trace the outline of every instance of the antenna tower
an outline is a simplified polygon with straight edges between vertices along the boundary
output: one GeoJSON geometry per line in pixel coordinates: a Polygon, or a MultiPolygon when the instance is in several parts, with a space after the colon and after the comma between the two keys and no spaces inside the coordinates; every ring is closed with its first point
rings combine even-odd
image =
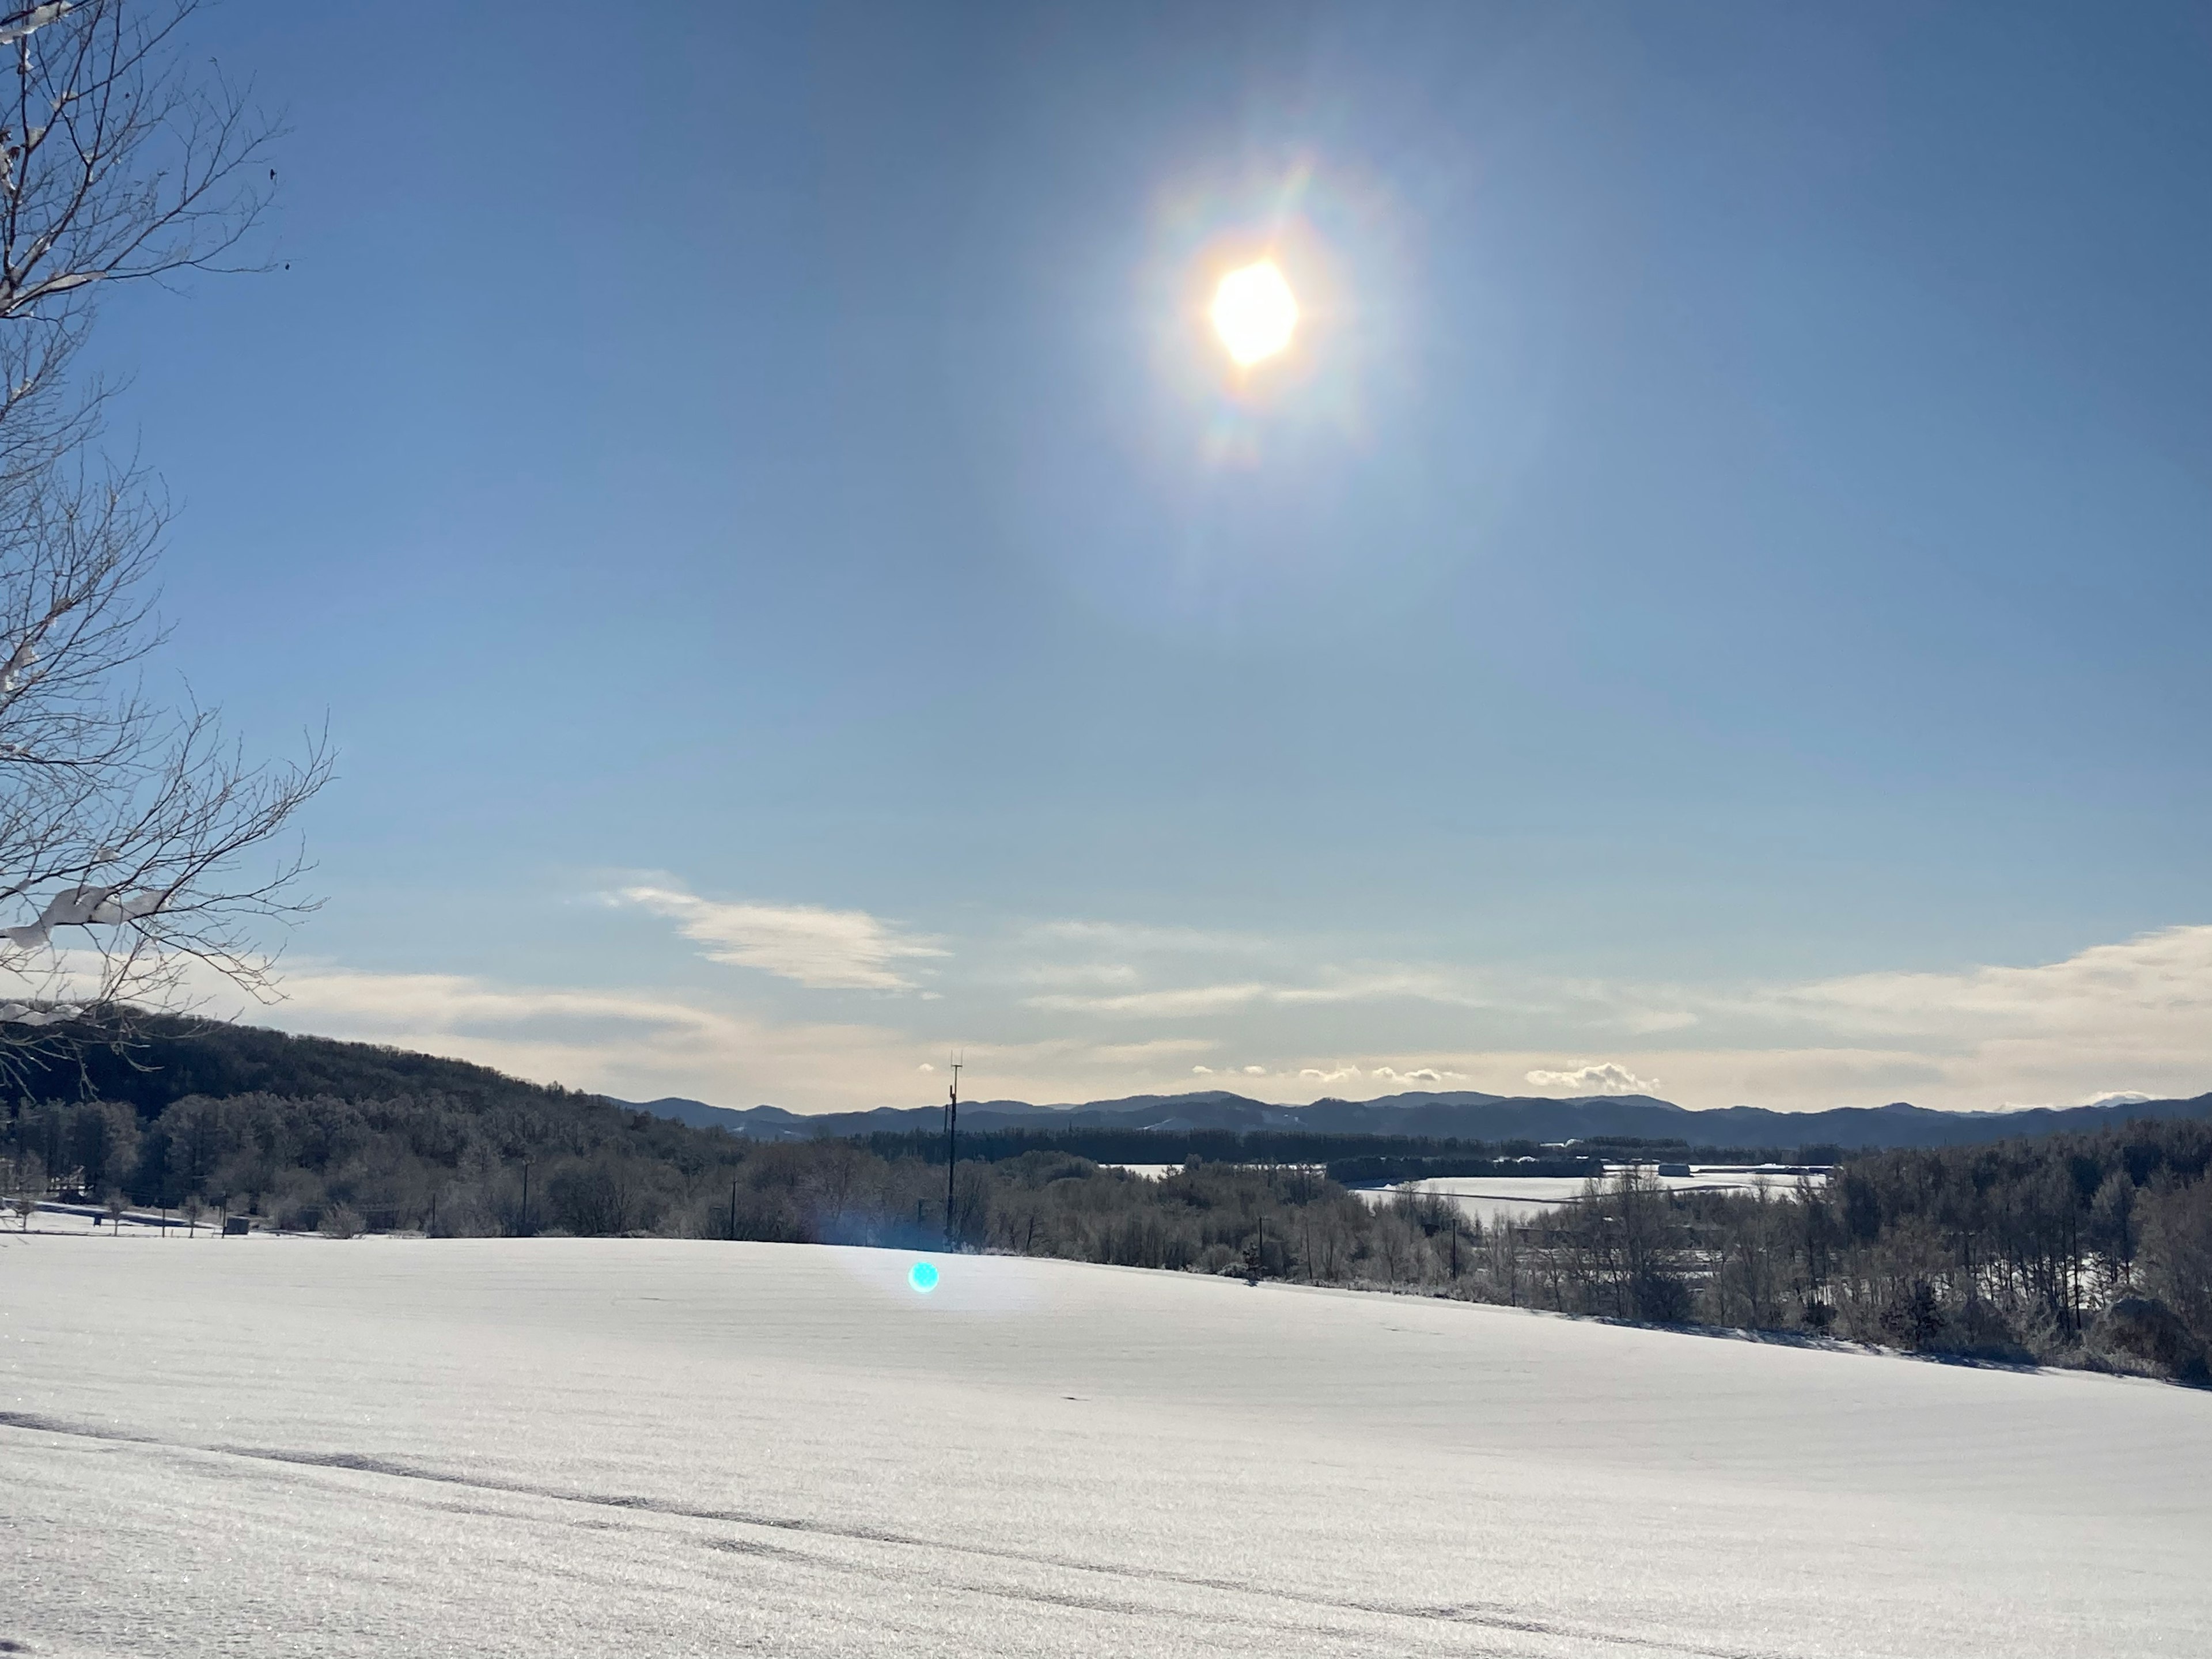
{"type": "Polygon", "coordinates": [[[946,1112],[947,1195],[945,1204],[945,1241],[948,1250],[955,1247],[956,1242],[955,1220],[955,1178],[959,1074],[964,1062],[961,1058],[949,1054],[948,1059],[951,1076],[946,1112]]]}

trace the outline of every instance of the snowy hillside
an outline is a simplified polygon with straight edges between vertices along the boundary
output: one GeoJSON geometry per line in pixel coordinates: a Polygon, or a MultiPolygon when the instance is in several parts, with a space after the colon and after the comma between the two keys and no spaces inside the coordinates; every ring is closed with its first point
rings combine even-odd
{"type": "Polygon", "coordinates": [[[2212,1394],[2087,1375],[2021,1374],[1601,1326],[1504,1310],[1020,1259],[945,1257],[934,1293],[911,1291],[904,1255],[824,1248],[651,1241],[44,1237],[0,1239],[0,1505],[9,1562],[0,1638],[40,1654],[866,1654],[2017,1656],[2203,1652],[2211,1640],[2212,1394]]]}

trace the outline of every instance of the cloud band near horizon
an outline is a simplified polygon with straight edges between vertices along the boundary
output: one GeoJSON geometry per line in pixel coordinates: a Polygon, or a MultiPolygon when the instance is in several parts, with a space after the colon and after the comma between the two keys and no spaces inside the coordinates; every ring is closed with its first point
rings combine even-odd
{"type": "MultiPolygon", "coordinates": [[[[2071,1103],[2124,1093],[2186,1097],[2212,1087],[2212,927],[2177,927],[2035,966],[1870,974],[1765,987],[1520,985],[1514,1007],[1582,1036],[1547,1053],[1510,1040],[1474,1047],[1430,1039],[1324,1052],[1238,1024],[1255,1009],[1310,1010],[1325,999],[1245,995],[1255,984],[1285,993],[1328,991],[1330,982],[1238,979],[1209,1002],[1204,985],[1158,988],[1175,996],[1146,1021],[1116,1010],[1041,1008],[1018,988],[1033,965],[1014,960],[948,986],[947,1001],[919,1002],[908,963],[953,960],[945,947],[854,910],[714,903],[672,887],[633,886],[622,902],[672,921],[708,961],[757,969],[801,990],[811,1017],[762,1006],[738,981],[708,977],[677,989],[512,985],[459,974],[374,973],[310,963],[293,970],[272,1024],[477,1060],[520,1074],[635,1098],[676,1092],[724,1104],[774,1103],[806,1111],[919,1103],[918,1067],[961,1043],[981,1096],[1057,1103],[1188,1089],[1222,1079],[1248,1095],[1283,1102],[1446,1088],[1558,1095],[1658,1091],[1686,1105],[1759,1104],[1794,1110],[1904,1099],[1952,1109],[2071,1103]]],[[[1433,999],[1453,969],[1413,967],[1348,972],[1333,982],[1359,989],[1336,1004],[1417,1026],[1425,1008],[1463,1006],[1489,996],[1469,978],[1456,1005],[1433,999]]],[[[963,945],[960,961],[1021,955],[1015,945],[963,945]]],[[[1128,971],[1144,980],[1165,971],[1150,960],[1128,971]]]]}

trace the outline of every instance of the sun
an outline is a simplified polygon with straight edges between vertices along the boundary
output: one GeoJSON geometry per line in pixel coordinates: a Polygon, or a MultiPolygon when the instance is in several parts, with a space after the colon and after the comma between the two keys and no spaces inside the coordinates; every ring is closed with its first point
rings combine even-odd
{"type": "Polygon", "coordinates": [[[1211,321],[1230,356],[1240,367],[1249,368],[1281,352],[1288,346],[1299,316],[1295,296],[1279,269],[1272,260],[1263,260],[1225,273],[1219,281],[1210,311],[1211,321]]]}

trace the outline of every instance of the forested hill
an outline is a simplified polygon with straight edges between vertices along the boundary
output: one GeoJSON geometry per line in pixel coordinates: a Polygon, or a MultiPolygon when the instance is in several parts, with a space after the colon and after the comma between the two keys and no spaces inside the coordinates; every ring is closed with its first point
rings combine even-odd
{"type": "Polygon", "coordinates": [[[222,1098],[250,1094],[356,1100],[434,1096],[475,1108],[540,1105],[574,1099],[573,1091],[514,1079],[487,1066],[377,1045],[289,1034],[261,1028],[173,1016],[137,1017],[129,1042],[119,1046],[88,1046],[80,1058],[20,1063],[9,1091],[33,1101],[94,1099],[131,1105],[141,1118],[151,1119],[176,1100],[195,1096],[222,1098]]]}

